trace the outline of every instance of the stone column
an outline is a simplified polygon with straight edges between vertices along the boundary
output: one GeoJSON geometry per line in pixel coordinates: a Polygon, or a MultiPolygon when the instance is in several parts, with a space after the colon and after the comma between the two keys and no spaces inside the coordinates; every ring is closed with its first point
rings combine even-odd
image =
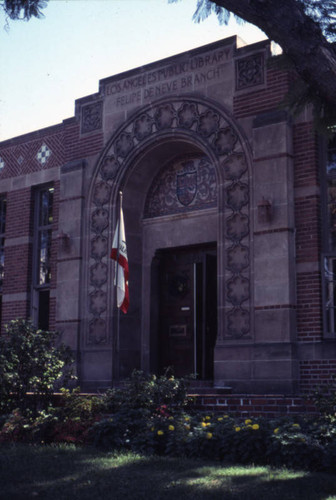
{"type": "Polygon", "coordinates": [[[57,286],[56,329],[62,333],[62,341],[71,347],[76,357],[78,374],[80,378],[80,350],[79,339],[80,317],[80,300],[82,253],[83,192],[83,177],[85,166],[85,161],[77,161],[66,164],[61,168],[60,183],[59,220],[57,273],[57,286]]]}
{"type": "Polygon", "coordinates": [[[252,366],[253,377],[257,385],[264,386],[269,390],[294,393],[297,388],[297,365],[294,340],[296,341],[295,248],[294,201],[292,135],[292,129],[284,112],[275,112],[260,116],[254,120],[253,137],[254,171],[254,283],[255,333],[252,366]]]}
{"type": "Polygon", "coordinates": [[[252,327],[248,335],[237,337],[226,335],[215,351],[215,385],[231,385],[235,392],[261,392],[291,393],[297,390],[296,330],[295,297],[295,244],[292,139],[292,128],[284,112],[271,112],[254,118],[251,141],[253,151],[252,184],[250,207],[250,243],[251,287],[252,327]]]}

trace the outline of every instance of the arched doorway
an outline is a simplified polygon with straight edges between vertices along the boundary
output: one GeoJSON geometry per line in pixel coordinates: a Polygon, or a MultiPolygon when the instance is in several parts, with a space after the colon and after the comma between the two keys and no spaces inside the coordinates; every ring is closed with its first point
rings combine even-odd
{"type": "MultiPolygon", "coordinates": [[[[118,354],[120,361],[120,377],[126,376],[135,367],[149,371],[153,366],[153,314],[151,310],[153,288],[151,284],[153,259],[171,249],[215,243],[217,255],[217,346],[226,338],[238,338],[250,335],[249,250],[250,245],[249,186],[250,180],[245,148],[239,132],[227,114],[205,100],[192,98],[159,101],[135,114],[112,137],[99,160],[89,194],[87,253],[88,271],[84,285],[87,295],[83,313],[85,317],[82,354],[102,364],[103,352],[106,359],[106,374],[115,332],[116,313],[113,304],[113,268],[107,254],[112,242],[112,229],[116,224],[118,191],[122,188],[124,195],[124,210],[129,254],[131,306],[127,315],[122,317],[120,327],[121,350],[118,354]],[[164,167],[187,156],[195,158],[205,157],[212,166],[216,185],[216,198],[211,205],[201,207],[196,197],[190,200],[195,192],[190,171],[176,172],[180,182],[177,189],[181,210],[146,218],[148,195],[156,177],[164,167]]],[[[207,369],[202,367],[205,378],[207,369]]]]}
{"type": "Polygon", "coordinates": [[[216,170],[210,159],[202,153],[177,156],[172,161],[165,164],[154,178],[147,194],[144,213],[144,239],[147,249],[151,244],[155,232],[156,247],[151,269],[150,371],[163,374],[168,367],[177,376],[184,376],[192,374],[201,379],[212,379],[214,350],[217,334],[217,202],[218,194],[216,170]],[[184,218],[190,221],[186,229],[184,218]],[[180,245],[183,238],[184,246],[180,245]]]}

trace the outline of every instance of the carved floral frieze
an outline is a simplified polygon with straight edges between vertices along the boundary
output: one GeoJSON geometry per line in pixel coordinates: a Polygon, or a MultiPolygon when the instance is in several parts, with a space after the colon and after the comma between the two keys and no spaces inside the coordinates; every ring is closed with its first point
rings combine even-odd
{"type": "Polygon", "coordinates": [[[109,328],[110,290],[107,279],[111,263],[108,256],[112,241],[110,216],[113,190],[128,167],[128,160],[143,141],[156,141],[162,133],[166,134],[170,132],[175,136],[188,134],[189,140],[203,143],[203,151],[209,155],[184,157],[165,167],[154,180],[148,193],[144,216],[151,217],[218,206],[218,185],[216,169],[209,156],[216,158],[222,180],[224,207],[224,244],[226,255],[225,282],[225,332],[219,332],[219,339],[244,337],[250,334],[250,304],[249,233],[250,229],[249,208],[249,178],[246,158],[237,132],[225,114],[207,102],[186,98],[152,104],[125,123],[111,140],[99,161],[91,190],[89,247],[88,300],[90,314],[86,339],[88,345],[103,345],[110,342],[109,328]]]}

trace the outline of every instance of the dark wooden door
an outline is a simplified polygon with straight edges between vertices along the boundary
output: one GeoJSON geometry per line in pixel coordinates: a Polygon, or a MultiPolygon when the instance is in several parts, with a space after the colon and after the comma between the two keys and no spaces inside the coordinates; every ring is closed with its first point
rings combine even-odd
{"type": "Polygon", "coordinates": [[[173,368],[175,376],[185,376],[193,373],[202,379],[211,379],[213,375],[213,354],[217,331],[217,279],[216,246],[174,249],[167,251],[162,251],[160,259],[160,302],[159,361],[160,371],[162,372],[169,367],[173,368]]]}

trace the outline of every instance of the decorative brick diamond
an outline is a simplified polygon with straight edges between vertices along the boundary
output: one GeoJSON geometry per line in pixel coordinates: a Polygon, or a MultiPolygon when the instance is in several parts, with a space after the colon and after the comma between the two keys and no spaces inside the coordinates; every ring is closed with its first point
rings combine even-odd
{"type": "Polygon", "coordinates": [[[5,166],[5,162],[0,156],[0,172],[5,166]]]}
{"type": "Polygon", "coordinates": [[[46,144],[43,144],[38,152],[36,157],[38,161],[39,161],[41,165],[45,165],[47,161],[51,154],[51,151],[46,144]]]}
{"type": "Polygon", "coordinates": [[[21,154],[17,160],[18,164],[21,165],[23,163],[24,159],[23,158],[21,154]]]}

